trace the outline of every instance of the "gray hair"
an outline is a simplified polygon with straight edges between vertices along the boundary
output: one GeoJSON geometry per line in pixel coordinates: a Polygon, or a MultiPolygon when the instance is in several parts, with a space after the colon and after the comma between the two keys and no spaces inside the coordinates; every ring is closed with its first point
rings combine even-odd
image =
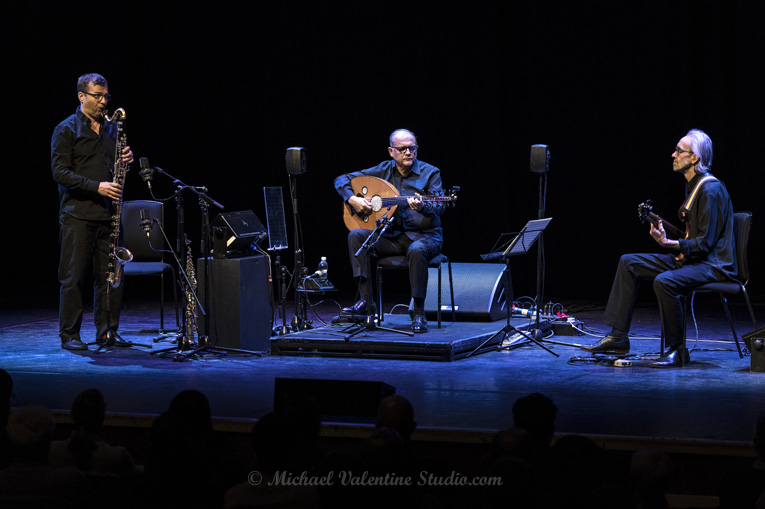
{"type": "Polygon", "coordinates": [[[711,138],[705,133],[698,129],[691,129],[686,135],[691,139],[690,148],[693,153],[699,157],[699,161],[696,166],[696,172],[702,174],[709,172],[712,164],[713,154],[713,148],[711,138]]]}
{"type": "Polygon", "coordinates": [[[77,83],[77,92],[86,92],[90,83],[92,83],[95,85],[107,86],[107,80],[102,76],[98,74],[94,73],[89,73],[79,77],[77,83]]]}
{"type": "Polygon", "coordinates": [[[393,140],[395,136],[401,133],[405,133],[412,136],[415,140],[415,144],[417,144],[417,140],[415,134],[409,130],[405,129],[396,129],[390,134],[389,139],[389,146],[393,146],[393,140]]]}

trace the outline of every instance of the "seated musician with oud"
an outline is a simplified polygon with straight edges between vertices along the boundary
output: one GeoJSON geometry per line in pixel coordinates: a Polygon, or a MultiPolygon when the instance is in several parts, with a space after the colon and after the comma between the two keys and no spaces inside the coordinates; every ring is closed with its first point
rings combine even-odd
{"type": "MultiPolygon", "coordinates": [[[[440,253],[443,241],[440,217],[446,206],[443,202],[421,200],[422,195],[439,196],[443,194],[440,169],[417,159],[418,146],[415,135],[406,129],[399,129],[390,134],[388,152],[392,159],[367,169],[342,175],[334,180],[335,188],[346,204],[346,215],[360,217],[372,213],[373,203],[368,197],[358,196],[352,182],[354,178],[364,176],[377,177],[390,183],[403,196],[407,197],[406,202],[396,208],[391,224],[373,247],[376,257],[404,255],[408,264],[413,308],[412,330],[417,333],[427,332],[424,304],[427,289],[429,260],[440,253]]],[[[369,229],[362,227],[352,229],[348,236],[348,244],[353,273],[359,287],[359,299],[353,306],[343,309],[344,313],[374,314],[375,310],[370,293],[370,261],[366,252],[356,253],[375,229],[375,222],[371,219],[369,229]]]]}

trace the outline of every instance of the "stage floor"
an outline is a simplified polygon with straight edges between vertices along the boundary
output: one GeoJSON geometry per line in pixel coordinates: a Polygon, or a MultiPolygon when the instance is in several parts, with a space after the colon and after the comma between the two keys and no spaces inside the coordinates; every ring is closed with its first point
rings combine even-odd
{"type": "MultiPolygon", "coordinates": [[[[149,354],[156,349],[172,347],[168,342],[152,342],[157,335],[140,331],[159,326],[158,304],[151,302],[125,303],[120,332],[125,339],[154,346],[151,350],[144,348],[115,348],[101,353],[64,351],[59,346],[56,305],[7,305],[0,315],[0,366],[10,372],[15,382],[13,406],[41,404],[55,410],[67,411],[74,396],[83,389],[97,386],[105,395],[110,413],[155,416],[164,411],[175,394],[186,389],[201,389],[209,398],[214,416],[224,419],[256,419],[272,410],[275,377],[386,382],[413,403],[419,427],[467,430],[498,430],[512,425],[512,405],[518,398],[537,391],[551,398],[558,407],[557,431],[561,433],[720,441],[750,441],[754,420],[765,408],[765,373],[749,372],[750,357],[738,358],[719,302],[696,303],[701,338],[727,341],[722,343],[690,342],[692,364],[682,369],[658,370],[641,365],[640,356],[658,353],[658,313],[654,305],[636,309],[633,332],[654,339],[632,339],[632,354],[637,354],[633,367],[614,367],[590,362],[585,352],[572,345],[594,343],[596,336],[558,336],[545,343],[558,357],[534,344],[487,352],[445,363],[422,360],[310,355],[206,355],[202,359],[179,362],[149,354]]],[[[486,324],[444,322],[445,330],[460,330],[465,336],[501,329],[503,321],[486,324]]],[[[588,329],[603,329],[600,320],[602,309],[580,305],[572,314],[588,329]]],[[[744,309],[732,306],[739,335],[753,330],[744,309]]],[[[317,315],[328,321],[338,311],[330,304],[317,308],[317,315]]],[[[91,315],[85,314],[82,338],[94,337],[91,315]]],[[[442,335],[431,321],[431,331],[415,340],[442,335]]],[[[406,317],[385,315],[387,320],[405,325],[406,317]]],[[[696,336],[691,324],[688,338],[696,336]]],[[[369,341],[363,336],[350,341],[369,341]]]]}

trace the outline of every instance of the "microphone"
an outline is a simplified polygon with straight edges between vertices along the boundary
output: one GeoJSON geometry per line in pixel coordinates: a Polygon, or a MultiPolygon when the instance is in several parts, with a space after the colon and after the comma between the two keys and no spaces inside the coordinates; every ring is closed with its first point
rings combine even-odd
{"type": "Polygon", "coordinates": [[[153,223],[152,225],[152,220],[149,215],[149,211],[146,209],[140,209],[140,224],[143,230],[145,231],[147,238],[150,238],[150,233],[152,229],[153,223]]]}
{"type": "Polygon", "coordinates": [[[151,181],[153,177],[153,173],[154,171],[151,167],[149,163],[148,158],[144,157],[139,158],[139,162],[141,169],[139,173],[144,182],[146,182],[149,189],[151,192],[151,181]]]}

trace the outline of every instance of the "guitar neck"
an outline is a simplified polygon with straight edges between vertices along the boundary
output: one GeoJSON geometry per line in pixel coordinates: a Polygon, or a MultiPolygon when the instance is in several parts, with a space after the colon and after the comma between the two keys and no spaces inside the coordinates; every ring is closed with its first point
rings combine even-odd
{"type": "Polygon", "coordinates": [[[685,231],[681,230],[670,223],[664,220],[653,212],[649,212],[646,216],[648,220],[654,227],[658,227],[659,220],[661,221],[668,238],[675,240],[680,239],[685,237],[685,231]]]}

